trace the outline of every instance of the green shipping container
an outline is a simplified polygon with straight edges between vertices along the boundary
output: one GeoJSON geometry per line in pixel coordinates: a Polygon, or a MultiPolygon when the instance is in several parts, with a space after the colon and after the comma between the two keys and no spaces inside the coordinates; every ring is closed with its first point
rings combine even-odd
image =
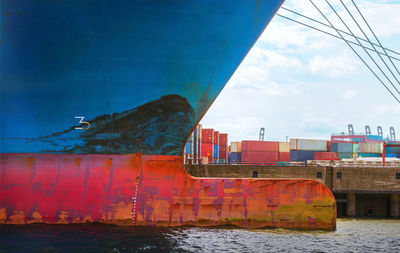
{"type": "Polygon", "coordinates": [[[358,156],[361,157],[382,157],[382,155],[378,153],[359,153],[358,156]]]}
{"type": "Polygon", "coordinates": [[[338,159],[342,160],[340,159],[352,159],[353,157],[352,158],[353,153],[349,152],[339,152],[337,153],[338,159]]]}
{"type": "Polygon", "coordinates": [[[353,143],[353,153],[358,153],[359,146],[358,143],[353,143]]]}

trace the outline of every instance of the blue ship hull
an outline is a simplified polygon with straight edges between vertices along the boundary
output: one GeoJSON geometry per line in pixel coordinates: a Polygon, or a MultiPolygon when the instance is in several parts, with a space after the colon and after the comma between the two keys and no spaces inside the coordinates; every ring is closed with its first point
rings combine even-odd
{"type": "Polygon", "coordinates": [[[193,128],[200,120],[280,6],[284,0],[264,1],[154,1],[142,0],[111,1],[103,0],[39,1],[1,0],[1,108],[0,153],[40,153],[127,154],[141,151],[146,154],[162,155],[181,155],[185,142],[193,128]]]}

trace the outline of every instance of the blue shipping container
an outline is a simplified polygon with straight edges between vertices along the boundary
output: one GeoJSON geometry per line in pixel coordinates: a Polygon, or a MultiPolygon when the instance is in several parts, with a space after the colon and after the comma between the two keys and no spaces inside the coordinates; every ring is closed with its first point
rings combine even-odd
{"type": "Polygon", "coordinates": [[[400,152],[400,147],[386,147],[385,149],[385,153],[394,153],[399,154],[400,152]]]}
{"type": "Polygon", "coordinates": [[[379,135],[367,135],[366,138],[368,140],[383,141],[383,137],[379,135]]]}
{"type": "Polygon", "coordinates": [[[219,157],[219,146],[218,145],[214,145],[214,152],[213,157],[216,159],[220,158],[219,157]]]}
{"type": "Polygon", "coordinates": [[[191,144],[192,143],[188,142],[186,144],[185,150],[185,154],[191,154],[191,144]]]}
{"type": "Polygon", "coordinates": [[[241,161],[241,152],[235,152],[231,153],[231,151],[228,155],[228,159],[229,163],[240,163],[241,161]]]}
{"type": "Polygon", "coordinates": [[[299,161],[314,160],[314,156],[316,151],[297,150],[291,150],[290,153],[290,161],[299,161]]]}
{"type": "Polygon", "coordinates": [[[385,157],[391,157],[400,158],[400,153],[385,153],[385,157]]]}
{"type": "Polygon", "coordinates": [[[331,146],[331,152],[338,152],[352,153],[353,151],[353,144],[351,143],[333,143],[332,141],[331,146]]]}

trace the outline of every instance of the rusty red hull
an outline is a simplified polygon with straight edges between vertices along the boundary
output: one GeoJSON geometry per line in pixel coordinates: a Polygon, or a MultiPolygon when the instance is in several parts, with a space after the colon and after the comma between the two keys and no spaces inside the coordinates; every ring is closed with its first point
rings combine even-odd
{"type": "Polygon", "coordinates": [[[316,181],[305,179],[261,179],[195,178],[185,172],[181,156],[143,155],[139,153],[132,155],[33,154],[1,154],[0,180],[0,223],[15,224],[24,224],[38,222],[51,223],[74,223],[97,222],[138,226],[180,226],[184,225],[207,226],[232,224],[242,227],[254,228],[267,227],[327,229],[332,231],[336,225],[336,204],[333,195],[326,186],[316,181]]]}

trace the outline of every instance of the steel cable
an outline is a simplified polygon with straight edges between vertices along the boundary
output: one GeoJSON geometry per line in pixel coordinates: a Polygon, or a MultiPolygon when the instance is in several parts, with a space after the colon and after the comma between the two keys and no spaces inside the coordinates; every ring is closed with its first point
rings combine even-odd
{"type": "MultiPolygon", "coordinates": [[[[342,34],[335,28],[334,28],[338,34],[346,43],[351,49],[359,58],[367,67],[374,75],[386,89],[395,99],[399,104],[400,102],[400,101],[396,96],[385,84],[373,70],[359,54],[350,44],[347,40],[345,40],[342,34]]],[[[312,4],[317,10],[325,19],[329,24],[330,26],[334,27],[333,25],[323,12],[316,6],[312,0],[309,0],[312,4]]]]}

